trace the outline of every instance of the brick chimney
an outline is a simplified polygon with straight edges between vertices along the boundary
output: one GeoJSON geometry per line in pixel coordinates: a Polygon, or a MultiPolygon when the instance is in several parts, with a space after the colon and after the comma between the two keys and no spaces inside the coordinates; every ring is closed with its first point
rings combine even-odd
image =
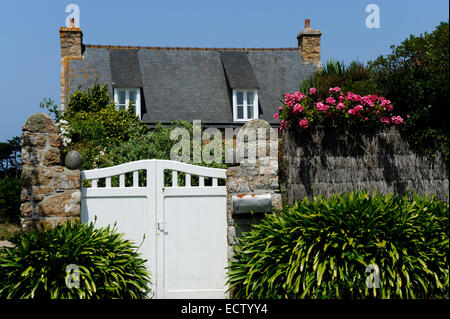
{"type": "Polygon", "coordinates": [[[305,28],[297,36],[298,41],[298,45],[301,57],[304,64],[315,64],[319,68],[321,68],[320,53],[320,39],[322,34],[320,30],[316,30],[311,28],[309,19],[305,19],[305,28]]]}
{"type": "Polygon", "coordinates": [[[83,35],[81,29],[74,27],[74,22],[73,17],[71,21],[70,27],[61,27],[60,30],[61,56],[61,110],[63,113],[66,109],[67,100],[66,99],[69,93],[69,85],[68,81],[69,67],[69,60],[74,59],[82,59],[82,55],[84,50],[82,39],[83,35]]]}

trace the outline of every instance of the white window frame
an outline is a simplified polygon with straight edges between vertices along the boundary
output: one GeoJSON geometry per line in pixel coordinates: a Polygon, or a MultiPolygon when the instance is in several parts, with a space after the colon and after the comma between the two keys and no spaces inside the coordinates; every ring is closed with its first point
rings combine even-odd
{"type": "Polygon", "coordinates": [[[233,89],[233,120],[236,122],[246,122],[254,119],[258,119],[259,118],[258,95],[258,89],[233,89]],[[237,105],[237,92],[245,92],[245,94],[243,94],[244,98],[243,105],[243,118],[241,119],[238,118],[237,105]],[[252,118],[248,118],[248,111],[247,92],[252,92],[253,94],[253,116],[252,118]]]}
{"type": "Polygon", "coordinates": [[[140,92],[140,88],[114,88],[114,102],[117,107],[119,104],[119,92],[121,91],[125,91],[125,109],[129,110],[128,109],[129,105],[129,92],[131,91],[135,91],[136,95],[136,103],[135,107],[136,115],[140,120],[141,118],[141,103],[140,92]]]}

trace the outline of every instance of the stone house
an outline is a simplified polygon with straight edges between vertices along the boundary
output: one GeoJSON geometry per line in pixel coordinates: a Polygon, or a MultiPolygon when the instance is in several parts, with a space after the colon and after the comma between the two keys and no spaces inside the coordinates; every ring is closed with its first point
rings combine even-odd
{"type": "Polygon", "coordinates": [[[95,45],[83,43],[83,34],[80,28],[70,27],[60,27],[61,53],[61,108],[63,112],[66,108],[68,98],[78,89],[85,90],[96,82],[108,85],[109,94],[119,108],[128,108],[131,104],[140,120],[151,126],[157,122],[168,123],[172,120],[179,119],[190,121],[199,119],[206,127],[211,126],[219,128],[230,127],[239,127],[247,121],[254,119],[264,119],[274,126],[279,125],[278,121],[273,119],[273,114],[277,112],[282,95],[288,92],[297,91],[302,80],[309,77],[320,65],[320,43],[321,31],[310,28],[310,21],[305,19],[305,29],[297,35],[298,46],[287,48],[202,48],[95,45]]]}

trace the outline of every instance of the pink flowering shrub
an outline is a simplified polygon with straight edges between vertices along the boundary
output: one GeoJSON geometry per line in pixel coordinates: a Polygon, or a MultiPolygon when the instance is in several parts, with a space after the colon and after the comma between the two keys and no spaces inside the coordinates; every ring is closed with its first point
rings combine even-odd
{"type": "Polygon", "coordinates": [[[344,92],[338,87],[329,88],[329,95],[324,101],[317,97],[315,88],[310,88],[307,94],[300,92],[290,93],[285,95],[282,101],[282,105],[274,115],[274,119],[280,119],[280,131],[286,128],[289,128],[305,130],[320,125],[329,126],[344,127],[356,125],[364,123],[366,126],[370,124],[387,125],[403,125],[404,119],[399,115],[392,114],[394,108],[390,100],[376,94],[361,96],[352,92],[344,92]]]}

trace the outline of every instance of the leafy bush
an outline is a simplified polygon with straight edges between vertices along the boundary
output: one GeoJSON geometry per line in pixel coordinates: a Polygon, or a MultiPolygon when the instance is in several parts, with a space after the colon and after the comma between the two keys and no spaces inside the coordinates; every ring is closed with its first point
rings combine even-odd
{"type": "Polygon", "coordinates": [[[109,105],[96,112],[89,112],[81,111],[70,115],[65,115],[64,118],[68,123],[65,127],[68,136],[72,143],[82,143],[88,141],[93,141],[100,145],[106,145],[110,143],[126,141],[133,136],[141,133],[146,130],[141,121],[133,114],[126,110],[117,110],[114,105],[109,105]]]}
{"type": "Polygon", "coordinates": [[[116,165],[138,160],[155,158],[160,159],[170,159],[170,151],[172,147],[176,142],[176,141],[170,139],[170,134],[174,126],[179,127],[183,127],[192,132],[192,124],[183,121],[172,122],[172,126],[166,126],[159,123],[150,131],[145,134],[135,136],[129,140],[108,150],[107,158],[109,157],[110,162],[116,165]]]}
{"type": "Polygon", "coordinates": [[[92,87],[84,91],[79,90],[71,95],[68,104],[68,110],[69,116],[73,115],[80,112],[95,113],[100,111],[104,109],[111,104],[110,98],[108,92],[106,85],[102,86],[95,82],[92,87]]]}
{"type": "Polygon", "coordinates": [[[449,204],[432,198],[413,195],[412,199],[390,195],[384,196],[358,191],[343,195],[335,195],[327,199],[318,196],[312,200],[307,199],[273,214],[269,214],[249,232],[244,234],[238,245],[235,260],[230,263],[228,275],[230,287],[237,298],[415,298],[444,297],[449,287],[449,269],[447,257],[449,245],[448,224],[449,204]],[[377,264],[380,273],[379,288],[366,288],[366,266],[370,264],[377,264]]]}
{"type": "Polygon", "coordinates": [[[370,67],[366,66],[362,63],[357,61],[353,61],[347,66],[342,62],[331,59],[325,63],[324,67],[314,74],[309,78],[302,81],[300,90],[307,93],[311,87],[317,88],[317,96],[320,98],[325,99],[329,93],[328,91],[330,87],[340,87],[345,91],[351,91],[361,95],[368,95],[378,91],[377,87],[372,75],[370,67]]]}
{"type": "Polygon", "coordinates": [[[408,124],[403,129],[412,144],[419,148],[425,148],[427,154],[433,154],[437,151],[441,152],[448,161],[449,157],[449,135],[448,108],[450,101],[448,87],[449,89],[449,22],[443,22],[431,33],[425,33],[419,36],[412,35],[398,46],[392,46],[392,52],[386,56],[380,56],[374,61],[370,63],[374,80],[381,93],[393,101],[399,111],[411,116],[408,124]]]}
{"type": "Polygon", "coordinates": [[[101,163],[105,150],[113,148],[130,139],[139,136],[148,132],[147,126],[133,113],[132,108],[118,110],[110,99],[106,85],[100,86],[97,82],[92,87],[84,91],[79,90],[70,96],[68,105],[68,109],[65,113],[61,113],[56,105],[53,101],[44,99],[40,106],[47,109],[54,117],[58,126],[60,127],[66,147],[64,151],[76,150],[82,155],[82,169],[90,169],[98,167],[98,163],[101,163]]]}
{"type": "MultiPolygon", "coordinates": [[[[154,128],[145,134],[135,136],[127,141],[108,150],[108,154],[104,156],[109,159],[110,163],[114,163],[114,165],[145,159],[149,159],[153,158],[160,159],[171,159],[171,149],[179,141],[169,138],[174,127],[187,129],[191,137],[193,136],[193,124],[186,121],[172,121],[171,126],[157,123],[154,128]]],[[[195,163],[204,166],[226,168],[226,165],[222,164],[224,161],[223,159],[222,163],[195,163]]],[[[193,147],[192,138],[190,139],[190,154],[193,154],[193,147]]],[[[222,148],[222,154],[224,158],[224,151],[222,148]]]]}
{"type": "Polygon", "coordinates": [[[21,201],[20,197],[22,185],[19,177],[11,176],[8,175],[0,179],[0,223],[9,222],[14,224],[19,223],[20,219],[20,207],[21,201]]]}
{"type": "Polygon", "coordinates": [[[77,222],[67,222],[52,229],[41,232],[37,231],[21,232],[9,240],[17,247],[0,249],[0,298],[52,298],[63,299],[116,298],[144,298],[150,279],[144,264],[144,260],[140,258],[134,243],[125,239],[113,229],[109,227],[96,229],[92,223],[88,225],[77,222]],[[79,287],[68,288],[65,281],[71,274],[66,273],[66,267],[71,264],[78,265],[80,277],[79,287]]]}
{"type": "Polygon", "coordinates": [[[310,88],[306,94],[299,92],[285,95],[278,113],[273,114],[275,119],[281,119],[280,126],[280,130],[287,128],[299,128],[304,130],[313,125],[329,125],[346,128],[350,126],[357,127],[373,127],[382,124],[388,125],[393,124],[398,125],[403,124],[404,120],[401,116],[391,114],[394,108],[390,101],[383,97],[380,97],[375,94],[362,96],[349,91],[344,93],[340,87],[329,88],[326,100],[318,97],[316,88],[310,88]]]}

